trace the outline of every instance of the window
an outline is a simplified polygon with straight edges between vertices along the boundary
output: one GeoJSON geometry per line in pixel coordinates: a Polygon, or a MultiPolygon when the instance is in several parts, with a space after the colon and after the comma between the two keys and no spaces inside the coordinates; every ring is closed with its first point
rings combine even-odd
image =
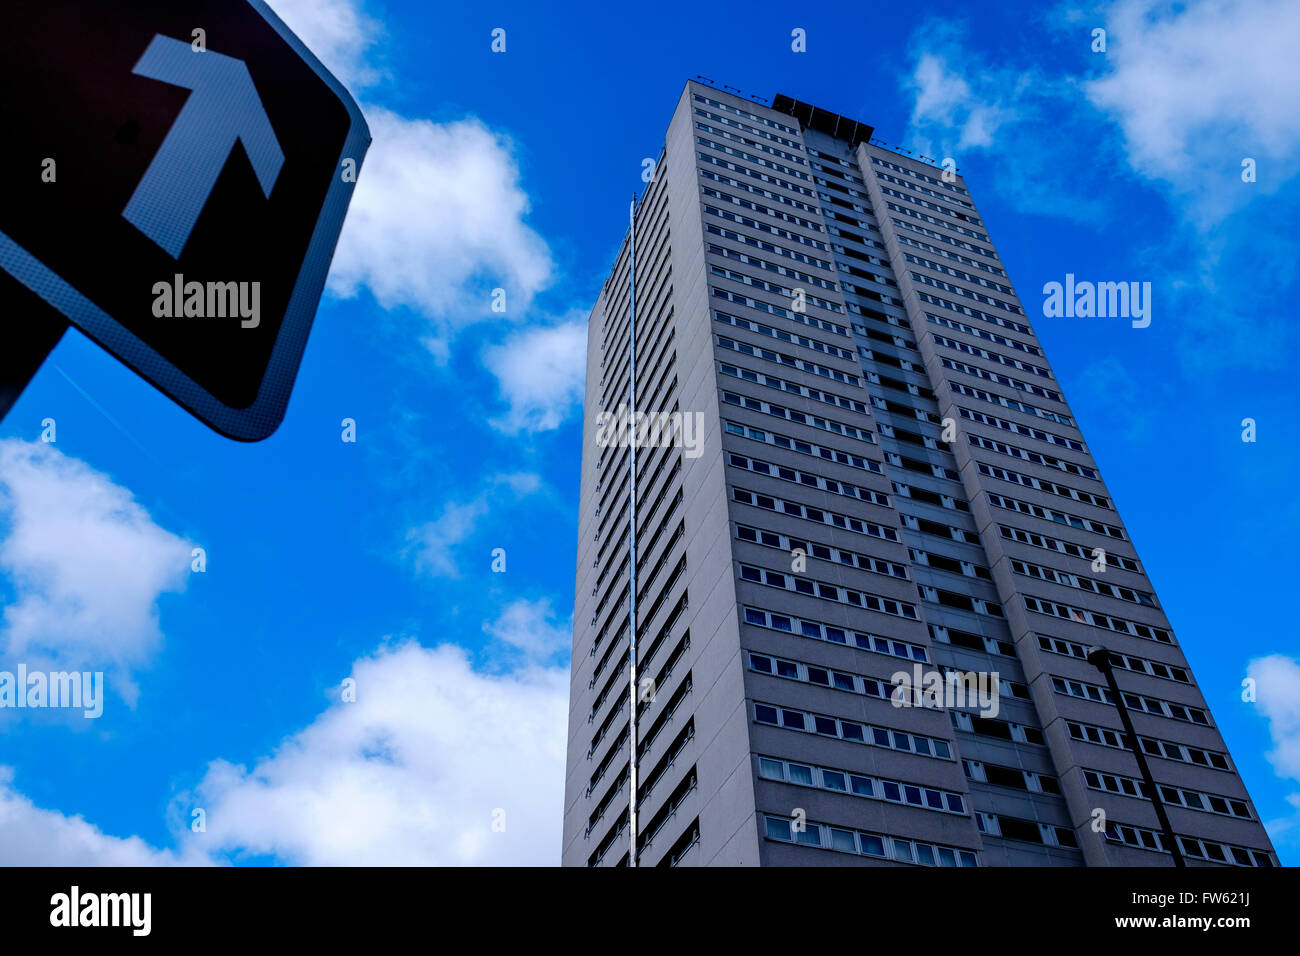
{"type": "Polygon", "coordinates": [[[798,843],[803,845],[819,847],[822,846],[820,826],[809,824],[802,830],[796,832],[795,836],[798,843]]]}
{"type": "Polygon", "coordinates": [[[835,828],[830,828],[831,840],[831,845],[833,849],[847,852],[857,852],[857,847],[855,834],[853,831],[835,828]]]}
{"type": "Polygon", "coordinates": [[[813,786],[813,776],[811,767],[793,763],[788,765],[790,782],[802,785],[809,786],[813,786]]]}

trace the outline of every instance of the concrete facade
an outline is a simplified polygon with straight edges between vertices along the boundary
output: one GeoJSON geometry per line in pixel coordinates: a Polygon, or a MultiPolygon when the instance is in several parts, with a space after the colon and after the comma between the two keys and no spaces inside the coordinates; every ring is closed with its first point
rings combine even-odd
{"type": "MultiPolygon", "coordinates": [[[[872,143],[870,127],[780,95],[769,107],[692,81],[684,89],[635,220],[636,411],[699,415],[699,447],[637,447],[637,865],[1172,865],[1101,673],[1083,655],[1105,645],[1189,865],[1274,865],[1277,859],[963,179],[872,143]],[[897,674],[997,675],[995,706],[969,699],[898,706],[897,674]]],[[[627,237],[590,317],[563,847],[564,865],[627,865],[629,856],[629,448],[605,440],[599,417],[628,401],[630,248],[627,237]]]]}

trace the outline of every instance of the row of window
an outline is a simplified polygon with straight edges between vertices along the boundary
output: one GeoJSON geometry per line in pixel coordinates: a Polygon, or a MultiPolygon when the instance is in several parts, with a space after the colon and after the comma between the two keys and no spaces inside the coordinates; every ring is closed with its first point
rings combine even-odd
{"type": "Polygon", "coordinates": [[[871,384],[879,385],[916,397],[922,397],[937,402],[937,396],[933,391],[924,385],[908,382],[890,377],[876,369],[867,370],[867,379],[871,384]]]}
{"type": "Polygon", "coordinates": [[[1044,845],[1078,849],[1077,836],[1071,828],[1022,819],[1005,815],[985,812],[975,813],[975,821],[978,829],[987,835],[1000,838],[1044,845]]]}
{"type": "Polygon", "coordinates": [[[824,251],[828,248],[825,243],[807,236],[784,229],[778,226],[758,221],[749,217],[713,206],[706,203],[702,206],[704,213],[760,231],[824,251]]]}
{"type": "Polygon", "coordinates": [[[901,243],[920,250],[954,260],[968,266],[980,269],[993,274],[1005,277],[1006,273],[1001,269],[952,251],[943,249],[920,240],[914,239],[908,236],[896,235],[897,240],[901,243]]]}
{"type": "Polygon", "coordinates": [[[1013,572],[1075,589],[1085,590],[1102,596],[1106,596],[1152,608],[1156,608],[1154,596],[1148,592],[1121,586],[1035,564],[1013,559],[1011,565],[1013,572]]]}
{"type": "MultiPolygon", "coordinates": [[[[749,652],[749,668],[755,672],[852,693],[857,693],[883,700],[890,699],[898,690],[886,681],[861,675],[754,652],[749,652]]],[[[782,718],[781,725],[805,730],[808,726],[807,715],[799,718],[800,711],[792,711],[789,719],[782,718]]],[[[813,716],[811,725],[814,729],[834,726],[832,718],[820,718],[813,716]]]]}
{"type": "Polygon", "coordinates": [[[1125,541],[1126,535],[1122,529],[1097,520],[1088,518],[990,492],[986,492],[986,497],[992,506],[1030,516],[1125,541]]]}
{"type": "MultiPolygon", "coordinates": [[[[914,232],[977,254],[985,256],[996,261],[996,254],[992,249],[976,245],[964,240],[941,233],[919,225],[907,223],[891,216],[891,221],[895,227],[914,232]]],[[[931,218],[904,209],[896,204],[887,202],[886,206],[892,211],[901,213],[912,218],[927,220],[931,218]]]]}
{"type": "MultiPolygon", "coordinates": [[[[838,290],[838,286],[835,282],[753,255],[726,247],[710,243],[707,251],[713,255],[734,260],[743,264],[777,274],[804,284],[809,284],[832,291],[838,290]]],[[[751,276],[745,278],[750,281],[754,281],[751,276]]],[[[789,294],[787,289],[783,294],[789,294]]]]}
{"type": "Polygon", "coordinates": [[[803,151],[804,147],[801,141],[785,137],[778,134],[769,132],[756,126],[751,126],[744,122],[730,118],[708,110],[697,107],[694,110],[695,115],[704,117],[709,120],[750,133],[764,137],[764,138],[796,150],[803,151]]]}
{"type": "Polygon", "coordinates": [[[952,792],[830,768],[767,757],[758,756],[758,773],[761,778],[867,798],[908,805],[935,811],[964,815],[966,810],[963,796],[952,792]]]}
{"type": "MultiPolygon", "coordinates": [[[[1193,684],[1190,674],[1186,669],[1165,663],[1109,650],[1108,655],[1112,665],[1135,672],[1187,684],[1193,684]]],[[[1040,648],[1046,651],[1087,660],[1088,648],[1081,644],[1041,634],[1036,634],[1040,648]]]]}
{"type": "MultiPolygon", "coordinates": [[[[744,622],[751,625],[833,643],[913,661],[928,663],[929,659],[925,647],[907,642],[856,631],[806,618],[747,606],[744,610],[744,622]]],[[[777,576],[781,572],[768,572],[777,576]]]]}
{"type": "Polygon", "coordinates": [[[943,494],[913,485],[897,482],[891,482],[894,491],[901,497],[907,498],[944,508],[969,513],[970,509],[969,503],[964,499],[953,495],[943,494]]]}
{"type": "Polygon", "coordinates": [[[1113,510],[1108,498],[1051,481],[989,464],[979,460],[977,464],[980,474],[1002,481],[1013,483],[1109,510],[1113,510]]]}
{"type": "Polygon", "coordinates": [[[972,851],[839,827],[808,821],[800,828],[793,828],[791,818],[764,814],[765,837],[772,840],[902,862],[931,866],[955,866],[978,867],[977,855],[972,851]]]}
{"type": "MultiPolygon", "coordinates": [[[[880,492],[800,470],[729,452],[728,461],[732,466],[795,483],[887,507],[889,503],[888,496],[880,492]]],[[[769,434],[728,421],[725,426],[728,433],[761,441],[769,434]]],[[[789,446],[776,441],[769,443],[794,450],[790,446],[805,443],[790,441],[789,446]]],[[[875,462],[869,462],[874,467],[866,470],[876,471],[881,467],[875,462]]],[[[772,435],[773,439],[785,437],[772,435]]],[[[816,455],[815,451],[804,454],[816,455]]],[[[821,450],[819,445],[812,448],[821,450]]]]}
{"type": "MultiPolygon", "coordinates": [[[[909,218],[924,222],[968,236],[987,241],[988,237],[982,233],[964,228],[924,213],[909,209],[894,202],[886,201],[885,205],[889,211],[894,212],[909,218]]],[[[961,243],[962,246],[976,252],[993,257],[992,251],[986,248],[968,243],[961,243]]],[[[882,189],[882,192],[891,193],[899,197],[910,200],[910,198],[890,189],[882,189]]],[[[927,234],[934,234],[927,230],[927,234]]]]}
{"type": "MultiPolygon", "coordinates": [[[[786,204],[806,212],[816,213],[820,212],[820,207],[800,200],[791,198],[771,190],[704,169],[699,167],[698,172],[704,178],[725,186],[741,189],[770,200],[786,204]]],[[[780,185],[789,189],[796,189],[810,196],[814,195],[812,190],[805,190],[792,184],[777,180],[773,185],[780,185]]]]}
{"type": "MultiPolygon", "coordinates": [[[[838,243],[832,243],[832,248],[835,253],[879,266],[888,267],[890,262],[873,254],[850,248],[838,243]]],[[[875,240],[864,237],[854,237],[868,247],[884,249],[883,245],[875,240]]],[[[829,230],[838,236],[842,232],[836,226],[829,230]]],[[[837,260],[836,265],[841,266],[843,262],[837,260]]],[[[897,282],[891,282],[893,286],[897,282]]]]}
{"type": "Polygon", "coordinates": [[[927,624],[931,639],[936,642],[946,643],[992,655],[1000,655],[1014,659],[1018,658],[1013,642],[999,638],[973,633],[949,626],[940,626],[933,624],[927,624]]]}
{"type": "Polygon", "coordinates": [[[1099,555],[1104,553],[1108,564],[1135,573],[1140,573],[1140,567],[1136,561],[1128,557],[1098,548],[1088,548],[1071,542],[1067,542],[1034,532],[1003,525],[998,525],[999,533],[1004,538],[1042,549],[1056,552],[1089,561],[1095,560],[1099,555]]]}
{"type": "Polygon", "coordinates": [[[1024,596],[1024,603],[1028,610],[1085,625],[1131,635],[1165,644],[1173,645],[1175,641],[1168,630],[1090,610],[1028,596],[1024,596]]]}
{"type": "Polygon", "coordinates": [[[820,163],[810,162],[810,165],[817,169],[830,172],[839,177],[844,177],[853,182],[863,185],[862,181],[855,173],[857,166],[841,156],[821,152],[811,147],[805,146],[806,150],[810,156],[828,160],[837,164],[841,169],[829,169],[820,163]],[[846,174],[843,170],[850,170],[846,174]]]}
{"type": "Polygon", "coordinates": [[[819,389],[789,380],[725,363],[720,363],[720,373],[778,390],[795,394],[821,402],[863,414],[870,414],[867,405],[862,401],[819,389]]]}
{"type": "Polygon", "coordinates": [[[909,548],[909,554],[913,562],[917,564],[954,574],[991,581],[991,573],[988,568],[970,561],[960,560],[914,548],[909,548]]]}
{"type": "Polygon", "coordinates": [[[797,179],[808,180],[812,178],[809,174],[774,161],[752,154],[740,149],[697,135],[696,140],[697,145],[731,155],[767,168],[773,169],[783,174],[797,179]]]}
{"type": "Polygon", "coordinates": [[[979,537],[975,532],[957,528],[924,518],[900,512],[899,517],[904,526],[920,533],[963,543],[977,545],[981,544],[979,537]]]}
{"type": "Polygon", "coordinates": [[[704,162],[750,177],[757,180],[769,183],[809,197],[815,197],[816,193],[811,189],[781,178],[764,173],[705,152],[697,152],[697,159],[704,162]]]}
{"type": "MultiPolygon", "coordinates": [[[[1058,392],[981,368],[958,362],[948,358],[941,358],[941,363],[944,368],[1008,386],[1040,397],[1059,402],[1063,402],[1063,398],[1058,392]]],[[[1073,424],[1067,420],[1066,424],[1073,424]]]]}
{"type": "Polygon", "coordinates": [[[885,451],[884,455],[887,462],[898,468],[940,479],[960,483],[961,479],[959,474],[955,470],[940,464],[923,461],[909,457],[890,451],[885,451]]]}
{"type": "MultiPolygon", "coordinates": [[[[723,422],[725,433],[809,456],[882,475],[884,470],[880,462],[847,452],[736,422],[725,418],[723,422]]],[[[733,465],[760,473],[845,495],[881,505],[888,505],[888,496],[884,493],[841,482],[826,477],[757,460],[750,461],[738,455],[733,455],[733,465]]],[[[811,424],[805,419],[801,424],[811,424]]]]}
{"type": "Polygon", "coordinates": [[[722,336],[716,336],[716,344],[721,347],[759,358],[771,362],[814,374],[853,386],[860,386],[861,382],[857,376],[846,372],[742,342],[738,342],[722,336]]]}
{"type": "MultiPolygon", "coordinates": [[[[1268,853],[1264,851],[1181,835],[1177,835],[1180,848],[1186,857],[1246,867],[1270,867],[1274,864],[1268,853]]],[[[1152,830],[1111,821],[1107,824],[1105,835],[1108,840],[1140,849],[1166,852],[1163,835],[1152,830]]]]}
{"type": "Polygon", "coordinates": [[[1001,619],[1005,618],[1002,606],[994,601],[973,597],[968,594],[944,590],[930,585],[918,584],[917,590],[924,601],[949,608],[966,611],[980,615],[1001,619]]]}
{"type": "Polygon", "coordinates": [[[787,499],[756,493],[740,488],[732,488],[734,500],[771,511],[787,514],[866,535],[892,541],[899,541],[897,529],[823,509],[813,508],[787,499]]]}
{"type": "Polygon", "coordinates": [[[763,400],[748,397],[733,392],[723,391],[723,402],[745,408],[785,420],[831,432],[839,435],[875,445],[876,439],[869,430],[831,419],[827,419],[763,400]]]}
{"type": "Polygon", "coordinates": [[[738,143],[747,148],[754,149],[786,161],[804,165],[806,162],[801,156],[736,133],[701,122],[697,120],[694,125],[695,129],[720,137],[725,140],[738,143]]]}
{"type": "Polygon", "coordinates": [[[799,135],[798,129],[746,111],[697,93],[693,95],[693,99],[717,109],[734,114],[793,135],[799,135]]]}
{"type": "Polygon", "coordinates": [[[959,413],[963,418],[1011,432],[1015,434],[1036,439],[1050,444],[1057,445],[1081,452],[1088,453],[1083,443],[1065,436],[1044,431],[1031,426],[1018,423],[982,412],[958,406],[959,413]]]}
{"type": "Polygon", "coordinates": [[[926,258],[909,253],[903,253],[905,261],[948,275],[958,278],[964,281],[1007,294],[1014,295],[1014,290],[1009,286],[926,258]]]}
{"type": "MultiPolygon", "coordinates": [[[[897,287],[897,281],[888,275],[867,270],[840,261],[836,263],[840,272],[887,287],[897,287]]],[[[862,290],[846,280],[841,279],[840,284],[843,291],[862,295],[862,290]]],[[[892,293],[870,290],[869,298],[880,296],[880,301],[888,302],[887,297],[892,293]]]]}
{"type": "Polygon", "coordinates": [[[932,332],[931,337],[936,344],[960,352],[989,360],[1046,378],[1052,378],[1050,371],[1046,369],[997,352],[992,352],[988,350],[940,335],[932,332]]]}
{"type": "Polygon", "coordinates": [[[706,233],[739,243],[755,247],[770,253],[780,255],[801,263],[830,271],[832,267],[831,262],[811,256],[801,251],[770,243],[760,238],[738,233],[728,229],[710,223],[706,225],[706,233]]]}
{"type": "MultiPolygon", "coordinates": [[[[933,203],[887,186],[881,186],[881,193],[899,199],[907,203],[936,211],[945,215],[978,224],[978,219],[973,216],[953,210],[940,204],[933,203]]],[[[989,241],[988,235],[977,230],[968,229],[962,226],[942,220],[938,220],[928,216],[921,217],[936,225],[982,241],[989,241]]],[[[892,210],[894,204],[889,204],[892,210]]]]}
{"type": "MultiPolygon", "coordinates": [[[[715,320],[789,343],[844,359],[854,360],[854,353],[850,350],[815,339],[771,327],[765,324],[715,310],[715,320]]],[[[714,290],[715,294],[720,290],[714,290]]]]}
{"type": "Polygon", "coordinates": [[[1070,417],[1045,410],[1030,404],[955,382],[950,382],[949,387],[952,392],[984,401],[993,404],[997,404],[1008,409],[1032,415],[1067,426],[1073,426],[1073,421],[1070,417]]]}
{"type": "Polygon", "coordinates": [[[1045,793],[1060,796],[1061,790],[1057,778],[1051,775],[979,761],[962,759],[963,770],[967,778],[973,781],[985,783],[1031,793],[1045,793]]]}
{"type": "Polygon", "coordinates": [[[919,621],[915,605],[851,588],[771,569],[742,564],[739,568],[740,579],[784,590],[790,590],[820,599],[851,605],[858,608],[919,621]]]}
{"type": "Polygon", "coordinates": [[[926,195],[960,205],[969,209],[974,209],[973,203],[916,184],[889,174],[876,171],[876,176],[878,180],[889,182],[921,193],[926,195]]]}
{"type": "MultiPolygon", "coordinates": [[[[978,679],[980,672],[960,670],[945,664],[940,667],[944,680],[944,687],[965,688],[969,700],[973,700],[978,690],[978,684],[972,682],[978,679]]],[[[987,674],[999,696],[1011,699],[1026,701],[1032,700],[1028,685],[1003,678],[997,671],[987,674]]],[[[972,703],[967,706],[976,706],[972,703]]]]}
{"type": "MultiPolygon", "coordinates": [[[[1199,791],[1157,783],[1163,803],[1193,810],[1247,819],[1254,819],[1248,806],[1244,801],[1199,791]]],[[[1086,768],[1082,769],[1086,785],[1092,789],[1147,800],[1151,799],[1144,781],[1140,779],[1086,768]]]]}
{"type": "Polygon", "coordinates": [[[881,158],[873,156],[872,163],[921,180],[967,196],[968,191],[955,183],[950,183],[881,158]]]}
{"type": "MultiPolygon", "coordinates": [[[[732,302],[839,334],[848,335],[847,328],[812,316],[806,312],[795,311],[744,296],[738,293],[716,288],[712,289],[714,296],[732,302]]],[[[794,289],[771,281],[711,264],[710,273],[715,276],[748,285],[792,299],[796,293],[794,289]]],[[[804,291],[804,301],[833,312],[844,312],[839,304],[804,291]]]]}
{"type": "MultiPolygon", "coordinates": [[[[857,213],[864,214],[869,214],[869,208],[857,202],[841,200],[827,192],[818,191],[818,196],[824,204],[821,210],[830,217],[838,217],[830,206],[836,206],[852,210],[857,213]]],[[[869,203],[869,199],[866,194],[850,188],[841,188],[838,183],[832,183],[819,177],[814,177],[815,181],[820,185],[837,190],[869,203]]],[[[813,164],[815,168],[823,168],[813,164]]]]}
{"type": "Polygon", "coordinates": [[[910,360],[898,357],[888,352],[880,353],[872,349],[860,348],[858,353],[868,362],[879,362],[906,371],[914,372],[919,375],[924,374],[924,367],[919,363],[914,363],[910,360]]]}
{"type": "Polygon", "coordinates": [[[824,231],[822,225],[811,220],[750,200],[720,191],[707,186],[701,186],[702,194],[716,200],[734,205],[752,212],[758,213],[816,232],[824,231]]]}
{"type": "Polygon", "coordinates": [[[798,549],[808,556],[849,566],[868,572],[908,580],[907,568],[902,564],[845,549],[799,539],[783,534],[738,524],[736,532],[737,538],[777,549],[789,554],[798,549]]]}
{"type": "MultiPolygon", "coordinates": [[[[1002,309],[1013,314],[1023,315],[1024,311],[1020,306],[952,283],[945,280],[915,272],[911,272],[913,281],[968,298],[981,303],[1002,309]]],[[[963,312],[965,314],[972,314],[981,310],[968,310],[934,295],[924,300],[963,312]]],[[[1042,353],[1031,348],[1024,349],[1041,355],[1042,353]]]]}
{"type": "MultiPolygon", "coordinates": [[[[877,342],[888,344],[900,349],[905,349],[916,352],[916,343],[904,335],[887,335],[867,330],[865,326],[859,326],[855,324],[855,329],[865,336],[877,342]]],[[[869,347],[859,346],[858,351],[860,356],[870,361],[875,359],[875,354],[869,347]]]]}
{"type": "Polygon", "coordinates": [[[952,759],[951,748],[945,740],[810,712],[756,702],[754,706],[754,718],[757,723],[835,738],[870,746],[876,746],[939,759],[952,759]]]}
{"type": "Polygon", "coordinates": [[[1041,729],[991,717],[983,717],[976,713],[971,713],[955,710],[948,710],[950,719],[955,729],[991,739],[1047,746],[1041,729]]]}
{"type": "MultiPolygon", "coordinates": [[[[1046,467],[1056,469],[1075,476],[1100,481],[1100,476],[1092,468],[1003,442],[996,439],[967,432],[967,440],[970,445],[1010,457],[1016,458],[1046,467]]],[[[1118,537],[1123,537],[1123,533],[1115,529],[1118,537]]],[[[1026,506],[1031,509],[1038,506],[1026,506]]]]}
{"type": "MultiPolygon", "coordinates": [[[[1121,691],[1124,702],[1130,709],[1204,726],[1210,726],[1208,715],[1205,711],[1179,703],[1136,693],[1121,691]]],[[[1052,675],[1053,689],[1060,694],[1110,705],[1113,703],[1108,689],[1102,686],[1052,675]]]]}
{"type": "MultiPolygon", "coordinates": [[[[1231,770],[1226,755],[1216,752],[1157,738],[1139,736],[1138,740],[1144,752],[1150,755],[1193,765],[1227,771],[1231,770]]],[[[1123,733],[1112,729],[1075,721],[1067,721],[1067,729],[1073,739],[1121,750],[1131,750],[1126,737],[1123,733]]]]}

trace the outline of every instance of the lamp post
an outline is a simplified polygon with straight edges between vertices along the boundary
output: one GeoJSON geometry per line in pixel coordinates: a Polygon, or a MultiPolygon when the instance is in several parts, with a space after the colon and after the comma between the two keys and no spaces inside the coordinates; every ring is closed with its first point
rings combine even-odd
{"type": "Polygon", "coordinates": [[[1168,818],[1163,801],[1135,732],[1128,710],[1118,686],[1109,650],[1097,645],[1089,650],[1087,660],[1105,676],[1110,694],[1118,710],[1124,730],[1129,739],[1147,790],[1151,797],[1165,839],[1169,845],[1175,866],[1182,867],[1186,865],[1168,818]]]}

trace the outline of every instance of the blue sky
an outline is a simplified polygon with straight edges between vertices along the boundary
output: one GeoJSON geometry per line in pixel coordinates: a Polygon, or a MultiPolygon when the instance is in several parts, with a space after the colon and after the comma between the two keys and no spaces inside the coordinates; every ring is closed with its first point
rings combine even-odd
{"type": "Polygon", "coordinates": [[[656,156],[683,81],[699,74],[764,98],[781,91],[872,124],[883,141],[957,161],[1030,313],[1044,283],[1065,278],[1151,281],[1154,321],[1144,330],[1114,319],[1035,318],[1034,323],[1283,862],[1300,862],[1300,641],[1284,613],[1300,513],[1289,479],[1300,469],[1288,411],[1296,406],[1296,333],[1285,305],[1297,298],[1298,65],[1285,40],[1300,28],[1294,4],[1245,2],[1081,6],[930,4],[924,13],[851,4],[727,4],[454,6],[368,0],[273,0],[272,4],[356,94],[375,134],[284,424],[269,441],[244,446],[211,433],[76,332],[69,332],[0,428],[0,669],[46,661],[106,672],[106,710],[96,721],[60,712],[0,711],[0,862],[554,863],[558,861],[586,313],[612,260],[645,157],[656,156]],[[492,288],[506,289],[506,315],[490,311],[492,288]],[[506,29],[506,53],[491,53],[490,32],[506,29]],[[190,572],[192,548],[206,550],[207,571],[190,572]],[[793,28],[807,31],[807,53],[791,52],[793,28]],[[492,573],[492,549],[506,549],[506,573],[492,573]],[[1241,181],[1242,158],[1256,160],[1257,181],[1241,181]],[[56,443],[39,442],[45,418],[56,421],[56,443]],[[357,442],[341,441],[343,418],[356,420],[357,442]],[[1240,440],[1245,417],[1257,421],[1257,442],[1240,440]],[[1096,27],[1108,30],[1105,53],[1090,50],[1096,27]],[[356,702],[339,699],[344,678],[356,680],[356,702]],[[1241,700],[1247,672],[1256,680],[1256,701],[1241,700]]]}

